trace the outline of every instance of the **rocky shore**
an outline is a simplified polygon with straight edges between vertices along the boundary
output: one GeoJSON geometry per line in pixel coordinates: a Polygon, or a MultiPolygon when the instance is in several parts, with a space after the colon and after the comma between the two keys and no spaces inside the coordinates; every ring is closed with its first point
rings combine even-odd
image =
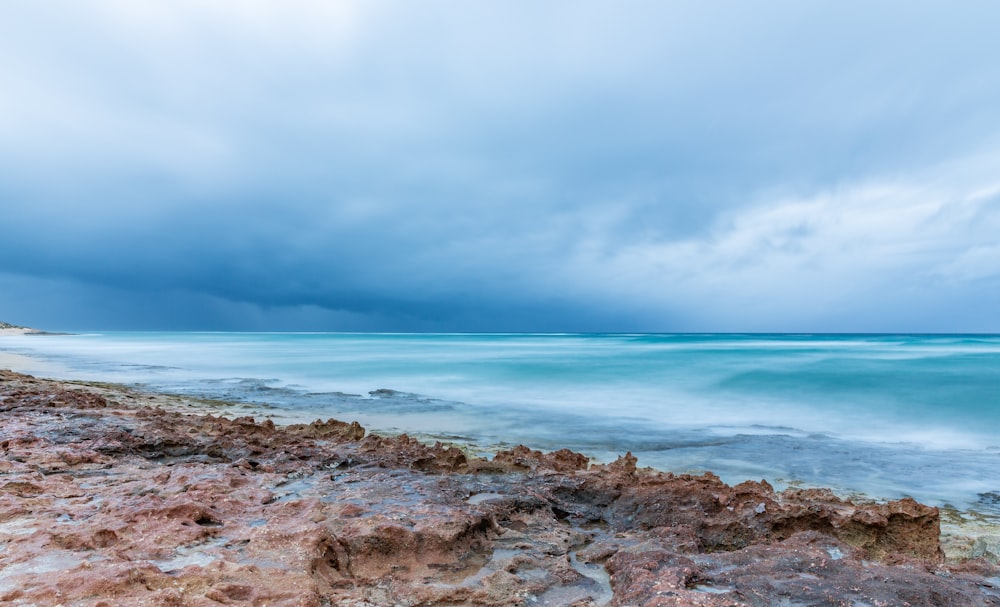
{"type": "Polygon", "coordinates": [[[129,605],[379,606],[538,605],[561,606],[973,606],[1000,605],[1000,568],[981,559],[945,564],[941,550],[939,511],[910,500],[856,505],[822,490],[775,491],[764,481],[728,486],[713,476],[676,475],[638,468],[629,454],[608,465],[591,464],[585,456],[565,450],[546,454],[519,447],[483,459],[452,446],[368,434],[358,424],[332,420],[285,427],[243,416],[222,404],[140,393],[123,387],[56,382],[0,370],[0,604],[106,607],[129,605]]]}

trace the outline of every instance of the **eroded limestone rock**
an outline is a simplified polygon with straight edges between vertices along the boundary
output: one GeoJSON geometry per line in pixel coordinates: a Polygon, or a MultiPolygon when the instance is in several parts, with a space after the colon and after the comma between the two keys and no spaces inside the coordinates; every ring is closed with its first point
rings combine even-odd
{"type": "Polygon", "coordinates": [[[1000,569],[984,560],[948,565],[942,560],[938,511],[910,500],[858,505],[821,490],[775,492],[765,481],[728,486],[712,475],[676,475],[639,468],[630,454],[608,465],[589,465],[586,456],[563,450],[547,454],[519,446],[488,461],[442,443],[428,445],[407,436],[370,436],[358,425],[334,420],[284,427],[251,418],[185,414],[174,401],[113,387],[84,387],[0,371],[0,605],[124,605],[421,606],[842,605],[1000,606],[1000,569]]]}

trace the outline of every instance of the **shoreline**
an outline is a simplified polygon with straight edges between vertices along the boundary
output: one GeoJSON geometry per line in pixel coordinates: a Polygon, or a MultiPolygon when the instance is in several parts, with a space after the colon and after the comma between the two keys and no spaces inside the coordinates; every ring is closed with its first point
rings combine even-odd
{"type": "Polygon", "coordinates": [[[12,335],[37,335],[41,336],[48,335],[68,335],[68,333],[54,332],[50,332],[26,327],[4,326],[0,328],[0,337],[12,335]]]}
{"type": "MultiPolygon", "coordinates": [[[[649,462],[649,454],[632,445],[631,450],[647,465],[662,471],[682,471],[693,474],[704,472],[718,473],[730,483],[738,483],[746,479],[763,477],[779,488],[831,488],[840,498],[878,502],[909,496],[942,509],[949,529],[958,532],[963,527],[977,527],[976,536],[995,535],[975,548],[955,548],[948,551],[963,555],[976,551],[994,559],[1000,559],[1000,507],[1000,497],[991,492],[980,493],[978,501],[950,498],[944,493],[933,495],[921,494],[917,490],[880,493],[875,487],[851,487],[814,479],[809,480],[791,475],[771,474],[764,472],[721,470],[710,465],[674,466],[664,462],[649,462]]],[[[496,439],[485,441],[444,430],[415,426],[406,422],[386,425],[384,415],[342,411],[338,415],[355,419],[382,434],[407,434],[431,442],[438,440],[455,443],[472,452],[491,453],[522,441],[536,449],[557,449],[567,447],[562,441],[547,439],[533,442],[530,437],[496,439]]],[[[138,389],[150,396],[165,389],[136,382],[126,382],[120,377],[109,383],[98,377],[79,376],[71,370],[45,358],[0,349],[0,368],[71,382],[101,384],[108,383],[138,389]]],[[[288,424],[311,420],[315,416],[329,415],[327,411],[290,408],[281,404],[273,405],[258,399],[244,399],[236,395],[230,403],[251,414],[265,414],[277,424],[288,424]]],[[[595,461],[607,463],[628,449],[624,446],[613,450],[589,449],[584,445],[573,445],[572,448],[585,453],[595,461]]],[[[8,331],[12,335],[61,336],[73,333],[53,332],[8,324],[0,329],[0,338],[8,331]]],[[[223,403],[230,397],[224,394],[193,393],[190,399],[223,403]]],[[[391,389],[381,389],[374,392],[396,393],[391,389]]],[[[178,392],[178,397],[187,398],[184,392],[178,392]]],[[[302,391],[302,397],[312,396],[306,391],[302,391]]]]}
{"type": "Polygon", "coordinates": [[[374,436],[355,423],[332,421],[283,426],[246,417],[259,406],[144,393],[121,385],[39,379],[0,371],[3,435],[0,479],[0,600],[13,605],[68,603],[97,606],[154,599],[166,604],[234,604],[457,605],[628,605],[738,605],[816,595],[901,604],[904,598],[948,596],[950,605],[1000,604],[1000,568],[985,561],[944,562],[939,511],[906,499],[882,504],[855,504],[818,489],[775,491],[766,483],[746,482],[730,488],[712,475],[676,475],[637,467],[630,454],[610,464],[593,464],[583,455],[564,450],[546,454],[519,446],[483,459],[446,444],[428,445],[405,436],[374,436]],[[799,566],[808,577],[780,584],[799,566]],[[668,591],[676,602],[655,602],[668,591]],[[261,587],[263,577],[281,581],[261,587]]]}
{"type": "MultiPolygon", "coordinates": [[[[53,369],[19,369],[40,376],[116,382],[157,390],[271,405],[286,412],[287,423],[331,416],[390,432],[421,432],[431,439],[457,440],[494,449],[522,443],[537,449],[571,448],[608,462],[628,450],[656,469],[699,473],[710,470],[728,482],[765,478],[776,486],[830,487],[844,495],[867,495],[883,500],[908,496],[932,505],[974,509],[1000,517],[988,496],[998,490],[1000,414],[992,410],[986,389],[992,382],[983,364],[965,382],[978,386],[972,395],[922,374],[919,382],[932,384],[905,415],[897,405],[908,397],[893,378],[922,366],[917,362],[894,363],[891,374],[880,361],[884,354],[911,349],[898,343],[813,343],[835,362],[843,355],[868,370],[869,387],[846,385],[839,396],[821,389],[823,381],[844,375],[843,363],[828,363],[822,373],[798,376],[788,363],[812,356],[795,347],[726,340],[722,353],[702,354],[706,343],[598,341],[522,336],[512,341],[396,337],[376,334],[346,337],[251,336],[230,333],[200,334],[182,332],[150,335],[135,333],[48,338],[13,337],[0,341],[0,348],[38,358],[53,369]],[[645,361],[625,373],[603,371],[634,355],[645,361]],[[952,402],[967,395],[970,400],[952,415],[932,402],[952,402]],[[659,367],[672,369],[666,376],[656,375],[659,367]],[[989,415],[975,416],[977,407],[989,415]]],[[[954,353],[952,344],[915,345],[911,354],[921,361],[937,348],[954,353]]],[[[1000,338],[984,348],[1000,364],[1000,338]]]]}
{"type": "MultiPolygon", "coordinates": [[[[81,379],[48,379],[76,386],[107,389],[110,395],[120,391],[134,394],[154,406],[180,412],[204,415],[247,416],[266,417],[278,425],[292,425],[306,420],[286,414],[283,408],[272,408],[263,402],[228,401],[221,398],[160,392],[137,385],[81,379]]],[[[941,546],[948,559],[953,562],[973,558],[985,558],[995,563],[1000,562],[1000,518],[996,514],[977,511],[974,505],[966,509],[958,508],[949,503],[934,503],[941,513],[941,546]]],[[[461,449],[466,453],[487,456],[514,444],[510,442],[495,444],[476,443],[447,436],[448,433],[415,431],[402,427],[397,429],[376,429],[371,432],[384,436],[406,435],[426,443],[441,441],[461,449]]],[[[40,358],[0,350],[0,370],[6,369],[47,377],[59,373],[59,367],[40,358]]],[[[767,479],[781,489],[819,489],[833,492],[838,498],[858,503],[883,503],[894,500],[890,497],[877,497],[854,490],[831,490],[821,484],[804,483],[794,479],[767,479]]],[[[5,331],[17,331],[19,335],[68,335],[23,327],[0,329],[0,336],[5,331]]],[[[609,463],[612,459],[595,459],[590,453],[582,452],[593,463],[609,463]]],[[[668,473],[673,470],[652,466],[651,470],[668,473]]],[[[741,477],[726,482],[735,484],[748,479],[741,477]]],[[[703,471],[714,474],[712,470],[702,469],[687,474],[698,474],[703,471]]],[[[548,447],[555,450],[563,446],[557,444],[548,447]]],[[[644,464],[640,453],[639,464],[644,464]]]]}

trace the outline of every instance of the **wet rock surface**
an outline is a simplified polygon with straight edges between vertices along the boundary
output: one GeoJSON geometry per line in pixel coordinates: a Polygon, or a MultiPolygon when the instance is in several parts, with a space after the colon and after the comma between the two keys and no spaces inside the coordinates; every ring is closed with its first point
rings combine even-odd
{"type": "Polygon", "coordinates": [[[0,605],[273,605],[301,606],[346,605],[754,606],[1000,606],[1000,569],[984,560],[945,564],[941,554],[939,512],[910,500],[878,504],[851,504],[822,489],[776,492],[764,481],[729,486],[712,476],[675,475],[639,469],[630,454],[608,465],[590,465],[584,456],[564,450],[546,454],[518,447],[484,460],[453,446],[423,443],[406,436],[371,436],[355,423],[331,421],[280,427],[269,421],[196,414],[212,407],[137,393],[124,388],[74,385],[0,371],[0,605]]]}

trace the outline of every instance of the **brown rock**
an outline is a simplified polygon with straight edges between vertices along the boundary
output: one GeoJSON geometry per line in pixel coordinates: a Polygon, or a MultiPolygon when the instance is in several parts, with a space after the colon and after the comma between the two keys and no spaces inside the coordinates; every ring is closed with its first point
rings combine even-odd
{"type": "Polygon", "coordinates": [[[779,605],[1000,606],[1000,568],[982,560],[947,566],[941,559],[938,511],[910,500],[858,505],[821,490],[776,492],[764,481],[727,486],[713,475],[676,475],[639,468],[631,453],[610,464],[589,466],[586,456],[564,450],[546,454],[520,445],[487,461],[448,444],[426,444],[408,436],[366,436],[360,425],[332,420],[286,427],[248,417],[183,414],[196,404],[109,387],[80,387],[0,371],[0,604],[7,605],[136,605],[411,606],[779,605]]]}
{"type": "Polygon", "coordinates": [[[521,470],[549,470],[561,472],[571,472],[579,470],[586,470],[589,464],[589,459],[584,455],[564,449],[546,454],[540,451],[532,450],[522,444],[511,449],[497,452],[494,458],[494,462],[510,469],[521,470]]]}

